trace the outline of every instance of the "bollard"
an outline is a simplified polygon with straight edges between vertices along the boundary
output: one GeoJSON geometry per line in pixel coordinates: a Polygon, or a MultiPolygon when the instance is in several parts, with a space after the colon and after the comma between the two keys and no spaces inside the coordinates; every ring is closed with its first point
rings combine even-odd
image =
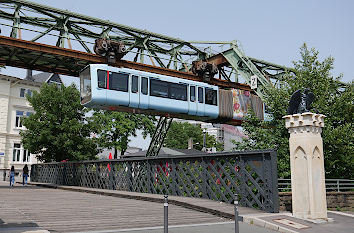
{"type": "Polygon", "coordinates": [[[239,233],[239,229],[238,214],[238,197],[236,193],[234,196],[234,202],[235,218],[235,233],[239,233]]]}
{"type": "Polygon", "coordinates": [[[168,195],[165,195],[164,198],[164,233],[168,233],[168,195]]]}

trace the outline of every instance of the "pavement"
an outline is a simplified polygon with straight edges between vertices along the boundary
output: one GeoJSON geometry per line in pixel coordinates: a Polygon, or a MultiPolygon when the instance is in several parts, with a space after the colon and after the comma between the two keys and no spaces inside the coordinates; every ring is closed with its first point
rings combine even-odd
{"type": "MultiPolygon", "coordinates": [[[[239,207],[239,214],[243,220],[239,223],[240,229],[240,233],[261,233],[284,232],[292,233],[296,232],[305,233],[313,232],[326,233],[354,233],[354,213],[349,211],[345,212],[332,211],[328,211],[328,218],[332,221],[316,223],[306,220],[292,217],[291,212],[271,213],[266,213],[261,211],[243,207],[239,207]]],[[[204,199],[172,196],[169,196],[169,203],[178,206],[197,211],[214,215],[224,219],[230,219],[227,221],[208,223],[177,225],[169,225],[169,233],[186,232],[197,233],[201,232],[205,233],[218,232],[235,232],[234,225],[234,206],[231,204],[227,204],[204,199]]],[[[40,187],[60,189],[68,191],[81,192],[107,196],[163,203],[164,195],[131,192],[112,190],[105,190],[80,187],[64,186],[32,182],[31,185],[40,187]]],[[[34,223],[11,223],[10,225],[0,220],[0,232],[7,232],[11,233],[24,232],[43,233],[47,231],[34,223]]],[[[93,233],[114,232],[159,233],[164,231],[162,226],[146,227],[123,229],[113,229],[101,231],[79,231],[93,233]]],[[[0,181],[0,185],[3,185],[0,181]]]]}
{"type": "MultiPolygon", "coordinates": [[[[179,225],[169,226],[168,231],[170,233],[213,233],[217,232],[222,233],[235,233],[235,222],[225,222],[223,223],[197,224],[179,225]]],[[[154,227],[152,228],[140,228],[126,229],[106,231],[87,231],[87,233],[164,233],[163,227],[154,227]]],[[[275,231],[267,229],[241,222],[240,221],[239,228],[239,233],[276,233],[275,231]]],[[[74,232],[77,233],[83,233],[81,232],[74,232]]]]}

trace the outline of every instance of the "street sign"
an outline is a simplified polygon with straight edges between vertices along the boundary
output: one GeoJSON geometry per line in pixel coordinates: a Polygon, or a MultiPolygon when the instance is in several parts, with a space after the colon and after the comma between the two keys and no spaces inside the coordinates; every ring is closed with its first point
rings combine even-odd
{"type": "Polygon", "coordinates": [[[4,152],[0,152],[0,156],[5,156],[5,153],[4,152]]]}
{"type": "Polygon", "coordinates": [[[251,89],[256,89],[257,87],[257,77],[258,76],[254,75],[252,76],[251,77],[251,89]]]}

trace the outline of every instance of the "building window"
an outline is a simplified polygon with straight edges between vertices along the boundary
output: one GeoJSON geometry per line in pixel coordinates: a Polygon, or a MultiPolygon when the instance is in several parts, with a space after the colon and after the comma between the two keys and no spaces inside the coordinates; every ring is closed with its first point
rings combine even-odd
{"type": "Polygon", "coordinates": [[[26,117],[30,117],[28,116],[32,115],[32,112],[18,111],[17,109],[16,113],[15,126],[17,128],[22,128],[23,126],[23,118],[26,117]]]}
{"type": "Polygon", "coordinates": [[[22,124],[24,113],[23,111],[16,111],[16,118],[15,127],[20,128],[22,128],[22,124]]]}
{"type": "Polygon", "coordinates": [[[23,160],[21,161],[25,162],[23,163],[30,162],[30,155],[29,151],[24,149],[23,152],[23,160]]]}
{"type": "Polygon", "coordinates": [[[20,91],[20,97],[25,98],[26,96],[26,94],[29,94],[27,95],[32,96],[32,90],[23,88],[21,88],[20,91]]]}
{"type": "Polygon", "coordinates": [[[20,93],[20,97],[25,97],[25,93],[26,89],[22,88],[21,87],[20,93]]]}
{"type": "Polygon", "coordinates": [[[31,160],[31,156],[30,152],[22,147],[20,143],[14,143],[13,152],[13,162],[18,162],[29,163],[31,160]]]}
{"type": "Polygon", "coordinates": [[[61,83],[57,81],[49,80],[48,84],[54,84],[58,86],[59,88],[61,85],[61,83]]]}
{"type": "Polygon", "coordinates": [[[14,144],[13,153],[13,161],[16,162],[20,162],[21,152],[21,144],[17,143],[14,144]]]}
{"type": "Polygon", "coordinates": [[[28,94],[31,98],[32,94],[32,90],[28,89],[27,92],[27,96],[28,94]]]}

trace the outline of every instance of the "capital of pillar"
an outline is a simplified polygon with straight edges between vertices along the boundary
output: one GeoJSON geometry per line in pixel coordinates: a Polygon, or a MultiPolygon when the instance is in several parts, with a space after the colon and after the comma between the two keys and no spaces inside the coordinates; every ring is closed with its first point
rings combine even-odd
{"type": "Polygon", "coordinates": [[[327,209],[325,183],[324,161],[323,144],[321,134],[325,116],[321,114],[307,112],[300,114],[296,114],[284,116],[285,120],[285,126],[290,134],[289,142],[291,173],[292,195],[292,206],[293,216],[295,217],[307,219],[327,219],[327,209]]]}

